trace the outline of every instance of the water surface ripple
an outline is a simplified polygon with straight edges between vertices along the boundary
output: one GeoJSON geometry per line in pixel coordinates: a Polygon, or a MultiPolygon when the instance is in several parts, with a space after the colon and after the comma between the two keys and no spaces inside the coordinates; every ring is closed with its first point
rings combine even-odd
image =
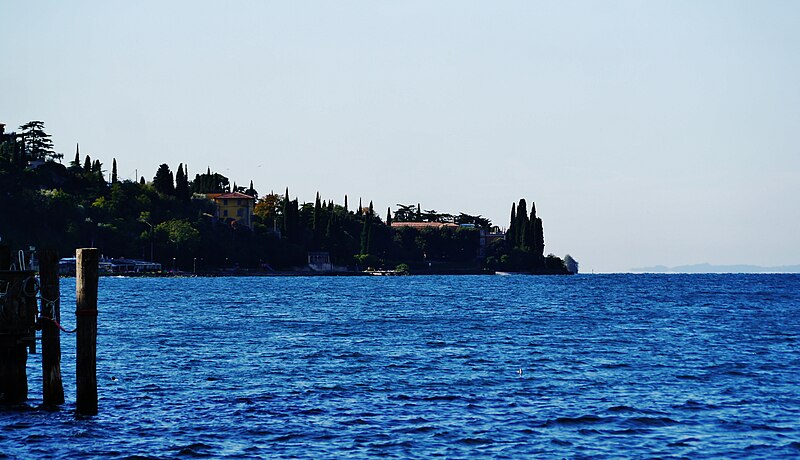
{"type": "MultiPolygon", "coordinates": [[[[793,275],[582,275],[571,277],[467,276],[336,278],[315,277],[146,279],[102,278],[100,288],[98,364],[100,415],[88,418],[74,416],[74,336],[62,336],[67,405],[55,412],[36,408],[41,401],[40,354],[29,358],[30,404],[0,412],[0,453],[9,458],[53,457],[152,458],[230,457],[234,458],[461,457],[521,458],[526,457],[605,458],[633,457],[750,458],[800,457],[800,277],[793,275]]],[[[74,280],[62,280],[64,322],[73,325],[74,280]]]]}

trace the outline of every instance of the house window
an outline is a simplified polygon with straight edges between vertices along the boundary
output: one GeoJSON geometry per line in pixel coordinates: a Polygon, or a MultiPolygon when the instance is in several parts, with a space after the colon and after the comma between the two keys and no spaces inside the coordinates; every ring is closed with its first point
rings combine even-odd
{"type": "Polygon", "coordinates": [[[223,213],[223,217],[228,217],[228,210],[224,210],[223,213]]]}
{"type": "Polygon", "coordinates": [[[227,199],[223,199],[223,205],[227,206],[228,205],[228,201],[227,199]]]}
{"type": "Polygon", "coordinates": [[[237,216],[243,216],[243,208],[242,210],[241,208],[237,210],[237,216]]]}
{"type": "Polygon", "coordinates": [[[241,206],[241,200],[239,199],[237,199],[237,206],[241,206]]]}

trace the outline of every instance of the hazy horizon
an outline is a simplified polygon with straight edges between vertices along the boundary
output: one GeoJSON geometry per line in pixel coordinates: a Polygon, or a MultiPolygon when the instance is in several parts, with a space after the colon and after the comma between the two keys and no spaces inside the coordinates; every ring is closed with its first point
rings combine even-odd
{"type": "Polygon", "coordinates": [[[260,194],[284,191],[310,202],[318,191],[325,200],[373,203],[379,216],[400,202],[442,212],[480,214],[505,228],[513,201],[533,201],[544,222],[546,253],[570,254],[580,262],[582,272],[626,272],[639,267],[699,264],[780,266],[800,264],[800,154],[796,140],[800,109],[800,30],[796,26],[800,4],[789,2],[519,2],[236,2],[101,2],[9,1],[2,5],[0,120],[10,131],[30,120],[43,120],[65,162],[73,159],[76,146],[109,169],[115,157],[121,179],[153,178],[159,164],[188,164],[190,178],[209,167],[243,186],[252,180],[260,194]]]}

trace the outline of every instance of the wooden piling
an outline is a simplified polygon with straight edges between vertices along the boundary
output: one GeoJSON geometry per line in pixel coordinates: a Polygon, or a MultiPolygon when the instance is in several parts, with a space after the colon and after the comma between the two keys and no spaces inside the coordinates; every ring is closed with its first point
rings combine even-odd
{"type": "Polygon", "coordinates": [[[46,318],[42,324],[42,351],[43,401],[44,405],[59,405],[64,403],[64,394],[60,363],[61,358],[60,335],[60,330],[53,321],[60,322],[60,299],[59,258],[57,252],[52,250],[43,250],[39,254],[41,306],[42,317],[46,318]]]}
{"type": "Polygon", "coordinates": [[[2,402],[13,404],[23,402],[27,399],[28,389],[26,367],[28,346],[35,340],[35,326],[37,309],[36,304],[36,291],[33,271],[15,271],[1,270],[0,276],[0,391],[2,402]]]}
{"type": "Polygon", "coordinates": [[[77,413],[85,415],[96,415],[98,411],[97,380],[96,375],[96,349],[97,313],[99,253],[97,249],[91,248],[77,249],[76,256],[77,260],[76,273],[76,316],[77,332],[76,355],[77,359],[76,368],[77,377],[76,400],[77,413]]]}
{"type": "Polygon", "coordinates": [[[0,271],[5,271],[9,270],[11,263],[11,251],[9,246],[4,243],[0,243],[0,271]]]}

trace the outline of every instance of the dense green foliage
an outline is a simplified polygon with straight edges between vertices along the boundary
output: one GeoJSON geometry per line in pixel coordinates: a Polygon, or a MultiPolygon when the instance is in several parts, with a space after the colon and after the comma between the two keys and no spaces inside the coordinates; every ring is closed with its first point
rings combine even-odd
{"type": "Polygon", "coordinates": [[[354,269],[385,268],[402,272],[473,270],[490,269],[559,273],[565,271],[562,259],[543,256],[544,244],[541,219],[537,217],[533,205],[529,216],[524,198],[512,211],[512,222],[504,238],[487,218],[462,213],[455,215],[422,209],[420,205],[398,205],[396,212],[387,211],[385,222],[376,213],[372,204],[349,211],[346,195],[341,206],[317,193],[314,203],[301,203],[286,190],[282,196],[272,193],[259,197],[251,180],[248,188],[231,186],[228,178],[209,169],[189,182],[184,164],[178,165],[175,175],[167,164],[159,165],[151,182],[118,180],[116,158],[113,162],[110,183],[104,179],[102,164],[86,155],[82,163],[79,148],[68,167],[59,163],[41,123],[23,125],[26,137],[5,135],[0,140],[0,237],[15,248],[53,246],[66,256],[79,247],[98,247],[105,257],[124,257],[158,261],[166,268],[202,271],[239,268],[275,270],[306,266],[308,252],[328,252],[333,265],[354,269]],[[235,224],[232,219],[215,218],[215,205],[205,194],[241,191],[255,200],[253,228],[235,224]],[[44,164],[33,166],[30,159],[43,159],[44,164]],[[36,150],[31,150],[33,135],[37,140],[36,150]]]}

